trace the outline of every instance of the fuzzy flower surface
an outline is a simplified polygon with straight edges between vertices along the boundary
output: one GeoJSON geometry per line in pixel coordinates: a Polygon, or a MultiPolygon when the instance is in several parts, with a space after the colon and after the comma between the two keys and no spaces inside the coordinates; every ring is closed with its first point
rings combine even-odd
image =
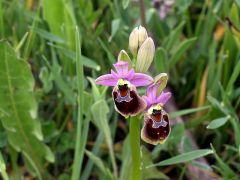
{"type": "Polygon", "coordinates": [[[146,100],[147,104],[146,112],[144,114],[144,125],[141,131],[141,138],[146,142],[155,145],[159,144],[157,143],[163,144],[166,140],[171,131],[168,114],[164,111],[163,107],[165,103],[169,100],[171,96],[171,92],[163,92],[158,96],[157,94],[160,83],[150,85],[147,90],[146,96],[142,97],[146,100]]]}
{"type": "Polygon", "coordinates": [[[113,64],[115,71],[113,70],[112,69],[110,74],[106,74],[99,77],[95,80],[97,84],[107,86],[114,86],[112,94],[115,105],[115,109],[122,115],[126,117],[130,115],[136,115],[140,112],[144,111],[147,105],[145,101],[142,97],[140,97],[136,90],[136,87],[145,86],[149,85],[153,82],[153,78],[152,77],[142,73],[135,73],[134,69],[129,69],[128,66],[128,62],[124,61],[119,61],[115,64],[113,64]]]}

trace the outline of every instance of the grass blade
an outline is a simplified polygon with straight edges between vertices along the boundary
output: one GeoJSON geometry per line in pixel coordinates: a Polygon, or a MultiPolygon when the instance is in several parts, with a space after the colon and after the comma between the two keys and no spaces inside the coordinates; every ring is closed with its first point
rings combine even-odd
{"type": "Polygon", "coordinates": [[[85,148],[85,146],[83,146],[81,139],[82,133],[81,128],[82,130],[83,118],[83,114],[84,94],[84,78],[83,65],[81,55],[81,47],[80,36],[78,28],[76,26],[76,70],[77,74],[78,90],[78,97],[77,101],[78,107],[77,126],[77,131],[75,149],[74,158],[72,175],[71,179],[74,180],[79,179],[80,175],[79,169],[80,170],[81,170],[82,156],[79,152],[80,152],[82,148],[85,148]]]}
{"type": "Polygon", "coordinates": [[[147,168],[158,166],[163,166],[176,164],[181,163],[187,162],[210,154],[213,154],[213,150],[209,149],[202,149],[200,150],[196,150],[182,154],[176,156],[160,162],[149,166],[147,168]]]}
{"type": "Polygon", "coordinates": [[[169,114],[171,119],[175,119],[174,118],[189,114],[205,110],[209,109],[211,106],[202,106],[204,107],[193,108],[184,110],[176,111],[177,112],[172,112],[169,114]]]}

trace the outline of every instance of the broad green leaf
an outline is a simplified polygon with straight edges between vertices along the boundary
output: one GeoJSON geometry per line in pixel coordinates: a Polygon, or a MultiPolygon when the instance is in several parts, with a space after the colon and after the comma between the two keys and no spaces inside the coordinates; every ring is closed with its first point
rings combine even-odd
{"type": "Polygon", "coordinates": [[[169,62],[169,69],[170,69],[175,66],[175,64],[179,61],[181,57],[187,50],[189,48],[194,44],[197,39],[196,37],[188,39],[187,39],[181,43],[180,44],[173,52],[172,54],[173,54],[169,62]]]}
{"type": "Polygon", "coordinates": [[[147,168],[158,166],[163,166],[175,164],[182,163],[194,160],[195,159],[208,155],[213,153],[213,150],[209,149],[202,149],[198,150],[195,150],[190,152],[184,153],[168,159],[166,160],[164,160],[158,163],[148,166],[147,168]]]}
{"type": "Polygon", "coordinates": [[[3,21],[4,17],[2,16],[4,16],[3,9],[2,5],[3,7],[2,3],[3,5],[3,0],[0,0],[0,38],[1,40],[4,36],[4,22],[3,21]]]}
{"type": "Polygon", "coordinates": [[[109,39],[109,42],[112,41],[113,36],[114,37],[118,30],[119,29],[121,20],[119,19],[115,19],[112,21],[111,30],[111,35],[109,39]]]}
{"type": "Polygon", "coordinates": [[[122,4],[124,10],[125,9],[128,7],[130,0],[122,0],[122,4]]]}
{"type": "Polygon", "coordinates": [[[207,127],[207,129],[214,129],[218,128],[222,126],[227,122],[230,117],[231,116],[227,116],[219,118],[218,118],[214,120],[213,119],[207,127]]]}
{"type": "Polygon", "coordinates": [[[33,165],[36,172],[39,172],[38,175],[41,180],[41,175],[45,177],[46,173],[44,170],[43,159],[53,162],[54,157],[51,151],[45,144],[41,142],[42,133],[39,127],[39,123],[37,117],[37,106],[36,101],[33,95],[34,80],[29,66],[26,62],[22,60],[17,58],[14,51],[7,43],[1,42],[0,45],[0,76],[1,82],[0,95],[0,107],[5,113],[1,120],[4,128],[6,129],[9,143],[16,150],[22,152],[27,159],[31,159],[31,165],[33,165]]]}
{"type": "Polygon", "coordinates": [[[113,179],[112,175],[109,169],[105,167],[101,159],[95,155],[91,152],[86,150],[87,151],[85,151],[87,155],[95,164],[101,171],[105,176],[105,178],[109,179],[113,179]]]}
{"type": "Polygon", "coordinates": [[[204,107],[192,108],[184,110],[180,110],[175,112],[172,112],[169,114],[171,119],[173,119],[177,117],[193,113],[209,109],[211,107],[209,106],[202,106],[204,107]]]}

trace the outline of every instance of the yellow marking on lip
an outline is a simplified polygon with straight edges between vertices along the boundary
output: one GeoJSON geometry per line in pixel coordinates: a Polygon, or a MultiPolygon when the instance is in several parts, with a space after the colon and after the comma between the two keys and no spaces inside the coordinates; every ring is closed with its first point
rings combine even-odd
{"type": "Polygon", "coordinates": [[[156,104],[158,105],[151,106],[148,111],[148,114],[152,114],[153,112],[153,110],[161,110],[162,108],[161,104],[156,104]]]}
{"type": "Polygon", "coordinates": [[[123,79],[119,79],[117,83],[117,85],[121,85],[120,86],[127,84],[128,88],[130,84],[129,81],[123,79]]]}

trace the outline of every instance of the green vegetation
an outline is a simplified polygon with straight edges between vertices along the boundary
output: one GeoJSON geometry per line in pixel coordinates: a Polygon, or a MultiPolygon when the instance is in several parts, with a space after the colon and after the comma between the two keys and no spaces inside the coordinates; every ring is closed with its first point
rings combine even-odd
{"type": "MultiPolygon", "coordinates": [[[[153,146],[141,141],[141,174],[143,179],[185,179],[191,177],[198,179],[210,178],[238,179],[240,175],[240,40],[240,0],[177,0],[169,11],[166,18],[161,19],[158,10],[154,8],[152,1],[106,0],[0,0],[0,162],[0,172],[3,179],[22,179],[26,178],[71,180],[104,179],[130,179],[132,166],[140,162],[132,162],[129,128],[135,126],[137,122],[131,123],[115,111],[111,95],[111,88],[96,85],[94,80],[100,75],[108,73],[117,60],[119,52],[123,49],[130,54],[128,47],[128,37],[134,27],[144,25],[156,46],[155,57],[149,70],[154,76],[163,72],[169,73],[168,88],[173,94],[170,102],[166,104],[165,110],[169,113],[172,124],[171,134],[164,144],[153,146]],[[189,167],[195,167],[192,173],[189,167]]],[[[140,89],[140,94],[144,95],[146,89],[140,89]]],[[[124,59],[130,58],[123,54],[124,59]]]]}

